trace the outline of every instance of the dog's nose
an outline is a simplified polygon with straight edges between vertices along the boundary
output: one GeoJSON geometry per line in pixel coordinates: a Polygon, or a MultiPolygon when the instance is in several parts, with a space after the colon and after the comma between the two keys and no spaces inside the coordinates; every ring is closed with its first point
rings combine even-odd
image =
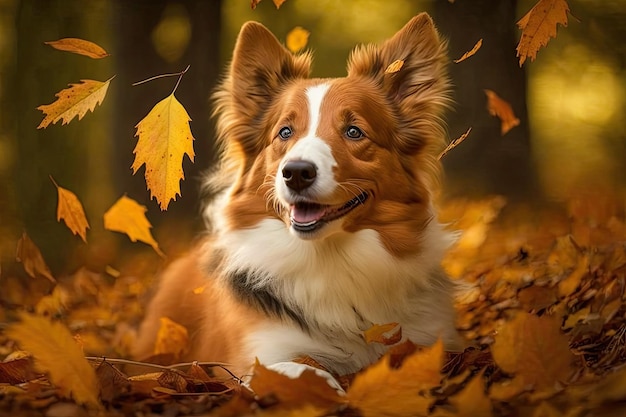
{"type": "Polygon", "coordinates": [[[301,191],[313,184],[316,178],[316,166],[310,162],[302,160],[294,160],[292,161],[288,161],[284,166],[282,170],[283,179],[288,187],[295,191],[301,191]]]}

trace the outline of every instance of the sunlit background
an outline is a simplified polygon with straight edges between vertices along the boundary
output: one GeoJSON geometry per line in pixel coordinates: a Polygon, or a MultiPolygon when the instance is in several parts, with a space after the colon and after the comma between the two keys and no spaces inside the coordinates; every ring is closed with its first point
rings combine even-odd
{"type": "MultiPolygon", "coordinates": [[[[278,11],[270,0],[264,0],[252,11],[249,0],[197,1],[151,1],[93,0],[88,2],[53,0],[0,0],[0,258],[5,265],[14,255],[16,240],[24,229],[34,238],[48,260],[60,270],[75,253],[103,251],[102,264],[119,255],[126,237],[111,238],[99,221],[103,212],[124,192],[148,207],[148,217],[155,226],[155,234],[167,253],[175,250],[172,240],[191,237],[199,229],[198,180],[213,161],[209,98],[212,89],[229,58],[239,27],[247,20],[262,21],[283,41],[292,27],[301,26],[311,32],[308,46],[315,53],[313,76],[342,76],[349,53],[356,43],[380,42],[394,33],[420,10],[432,12],[437,24],[445,29],[451,18],[450,9],[473,4],[465,1],[387,0],[287,0],[278,11]],[[171,204],[172,209],[162,214],[146,190],[141,173],[131,176],[134,124],[171,91],[172,83],[158,82],[131,88],[130,83],[155,75],[183,70],[188,64],[192,65],[176,96],[191,114],[197,156],[194,164],[184,161],[183,197],[171,204]],[[54,100],[54,93],[81,78],[106,79],[117,72],[116,83],[100,108],[67,126],[54,125],[42,132],[35,129],[42,116],[35,108],[54,100]],[[101,249],[84,250],[81,243],[56,221],[56,192],[47,175],[79,195],[91,221],[90,240],[101,249]],[[52,50],[42,42],[70,36],[86,38],[100,44],[112,54],[110,59],[97,62],[52,50]]],[[[445,159],[447,189],[455,190],[452,195],[515,194],[523,188],[522,199],[540,201],[564,201],[570,196],[590,189],[614,194],[625,200],[626,126],[624,119],[626,92],[626,0],[568,0],[571,11],[568,27],[559,27],[557,36],[521,69],[524,97],[503,97],[526,122],[504,137],[474,133],[445,159]],[[506,150],[528,151],[529,172],[506,172],[506,162],[490,165],[506,150]]],[[[478,39],[485,36],[485,46],[471,59],[454,67],[454,85],[460,95],[468,85],[478,91],[493,87],[480,81],[481,68],[471,67],[478,62],[485,70],[492,64],[479,61],[488,53],[488,33],[469,31],[473,17],[467,16],[468,27],[459,23],[449,34],[452,58],[471,48],[478,39]]],[[[449,137],[453,139],[482,122],[499,132],[499,122],[487,114],[484,101],[478,100],[468,107],[452,109],[449,137]]],[[[508,22],[500,22],[519,38],[515,22],[536,3],[531,0],[519,1],[508,22]]],[[[479,2],[490,10],[513,1],[479,2]]],[[[513,43],[505,58],[516,62],[513,43]]]]}

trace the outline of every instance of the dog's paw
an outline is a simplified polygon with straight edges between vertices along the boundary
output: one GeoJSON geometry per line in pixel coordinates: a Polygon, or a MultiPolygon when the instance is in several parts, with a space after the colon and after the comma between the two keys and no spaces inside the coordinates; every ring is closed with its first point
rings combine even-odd
{"type": "Polygon", "coordinates": [[[305,370],[312,370],[319,376],[325,379],[329,386],[336,390],[339,395],[345,395],[345,392],[337,380],[327,371],[304,364],[293,362],[279,362],[267,366],[267,368],[271,370],[286,376],[292,379],[296,379],[302,375],[305,370]]]}

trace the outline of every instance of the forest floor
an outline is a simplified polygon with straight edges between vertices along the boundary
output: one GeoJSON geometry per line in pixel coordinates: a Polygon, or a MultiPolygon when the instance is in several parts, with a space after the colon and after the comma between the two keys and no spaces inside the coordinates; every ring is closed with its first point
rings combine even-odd
{"type": "MultiPolygon", "coordinates": [[[[190,363],[171,368],[145,366],[134,376],[127,376],[129,350],[161,263],[155,253],[143,252],[114,267],[101,272],[83,268],[55,283],[43,277],[32,278],[14,271],[0,271],[0,387],[0,416],[150,416],[211,415],[310,416],[329,415],[352,416],[490,416],[569,417],[626,415],[626,223],[624,201],[599,193],[576,197],[564,204],[541,208],[511,204],[499,197],[480,200],[451,201],[445,204],[440,218],[462,234],[443,262],[445,270],[462,285],[458,301],[458,326],[469,345],[462,354],[445,353],[439,343],[432,347],[420,347],[405,343],[392,347],[392,354],[344,382],[347,394],[339,395],[311,372],[294,381],[257,365],[251,383],[255,396],[234,377],[225,377],[220,364],[190,363]]],[[[185,340],[174,330],[168,337],[174,353],[185,340]]]]}

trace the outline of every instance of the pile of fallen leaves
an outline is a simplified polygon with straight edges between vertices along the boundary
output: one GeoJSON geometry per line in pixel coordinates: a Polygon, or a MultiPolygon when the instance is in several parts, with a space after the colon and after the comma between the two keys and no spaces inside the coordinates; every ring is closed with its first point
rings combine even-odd
{"type": "MultiPolygon", "coordinates": [[[[574,199],[565,206],[534,208],[509,205],[500,197],[479,201],[456,201],[445,204],[441,219],[462,234],[443,262],[447,272],[459,282],[458,325],[469,346],[461,353],[445,353],[440,343],[428,348],[406,343],[396,344],[381,361],[346,379],[346,395],[340,395],[313,372],[306,372],[296,381],[257,365],[248,387],[241,384],[240,375],[229,374],[227,364],[194,362],[168,366],[130,361],[128,353],[147,298],[162,260],[153,252],[137,256],[117,270],[110,267],[99,273],[84,268],[56,282],[41,275],[26,279],[15,268],[3,271],[0,307],[0,415],[82,416],[163,415],[270,415],[317,416],[321,415],[406,416],[561,416],[622,415],[626,410],[626,296],[624,292],[626,269],[626,225],[623,202],[601,195],[574,199]]],[[[186,339],[164,331],[159,354],[175,353],[186,339]]],[[[395,343],[375,336],[372,343],[395,343]]]]}

